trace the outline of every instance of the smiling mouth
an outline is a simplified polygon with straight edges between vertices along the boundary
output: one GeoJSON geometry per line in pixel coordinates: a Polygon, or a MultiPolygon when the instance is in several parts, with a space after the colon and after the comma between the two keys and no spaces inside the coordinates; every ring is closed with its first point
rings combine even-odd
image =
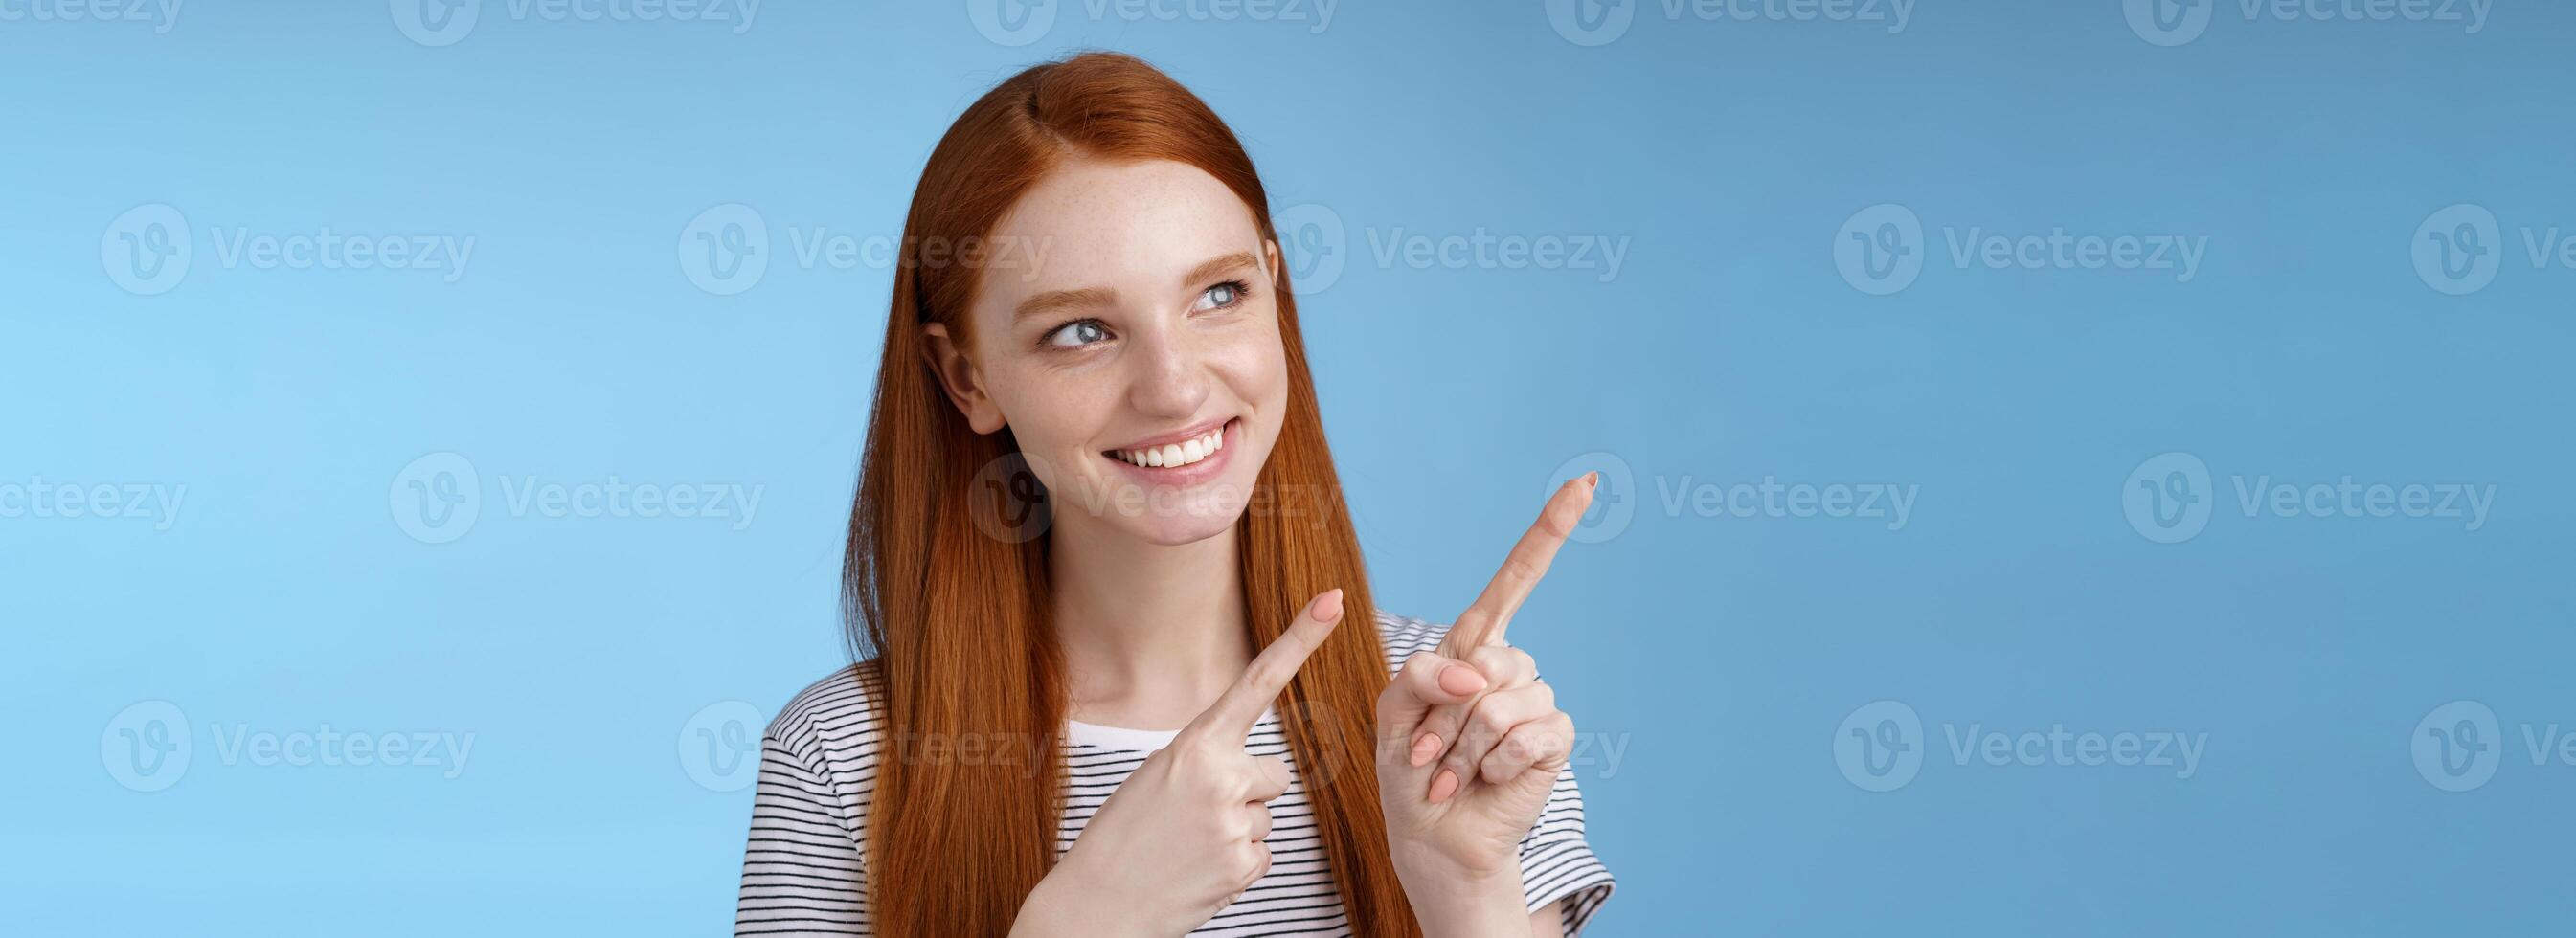
{"type": "Polygon", "coordinates": [[[1227,431],[1239,422],[1240,418],[1232,418],[1214,428],[1186,439],[1153,445],[1103,451],[1103,456],[1144,469],[1175,469],[1193,465],[1211,458],[1223,448],[1227,431]]]}

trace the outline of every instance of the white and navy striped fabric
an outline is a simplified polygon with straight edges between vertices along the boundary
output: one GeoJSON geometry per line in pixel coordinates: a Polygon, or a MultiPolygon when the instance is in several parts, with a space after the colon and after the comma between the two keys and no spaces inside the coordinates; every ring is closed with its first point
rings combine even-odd
{"type": "MultiPolygon", "coordinates": [[[[856,669],[844,669],[795,697],[766,730],[737,912],[736,935],[871,935],[863,856],[882,722],[856,669]]],[[[1268,873],[1193,935],[1224,936],[1349,935],[1301,782],[1293,780],[1286,794],[1270,803],[1275,824],[1266,842],[1274,858],[1268,873]]],[[[1520,847],[1526,897],[1532,911],[1562,899],[1565,933],[1575,936],[1611,894],[1615,882],[1584,840],[1584,812],[1571,768],[1559,772],[1549,803],[1520,847]]],[[[1059,853],[1070,848],[1101,804],[1149,755],[1175,735],[1075,724],[1066,729],[1066,811],[1060,827],[1059,853]]],[[[1447,627],[1380,613],[1378,622],[1391,673],[1412,653],[1434,648],[1447,627]]],[[[1247,738],[1248,752],[1290,757],[1280,722],[1267,713],[1247,738]]]]}

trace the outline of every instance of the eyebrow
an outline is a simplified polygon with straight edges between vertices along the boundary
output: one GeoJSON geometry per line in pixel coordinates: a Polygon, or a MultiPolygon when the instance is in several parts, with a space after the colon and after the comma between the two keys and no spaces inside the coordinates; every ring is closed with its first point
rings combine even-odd
{"type": "MultiPolygon", "coordinates": [[[[1071,309],[1105,306],[1116,302],[1116,291],[1106,287],[1086,287],[1077,289],[1050,291],[1033,296],[1018,305],[1013,314],[1014,323],[1047,313],[1071,309]]],[[[1235,270],[1260,267],[1257,258],[1248,250],[1212,258],[1193,267],[1180,279],[1184,285],[1192,285],[1235,270]]]]}
{"type": "Polygon", "coordinates": [[[1192,285],[1212,279],[1218,275],[1245,268],[1258,268],[1258,261],[1250,251],[1243,251],[1213,258],[1194,267],[1182,278],[1184,285],[1192,285]]]}
{"type": "Polygon", "coordinates": [[[1078,289],[1051,291],[1035,295],[1019,304],[1013,315],[1014,323],[1059,310],[1105,306],[1115,302],[1115,291],[1105,287],[1087,287],[1078,289]]]}

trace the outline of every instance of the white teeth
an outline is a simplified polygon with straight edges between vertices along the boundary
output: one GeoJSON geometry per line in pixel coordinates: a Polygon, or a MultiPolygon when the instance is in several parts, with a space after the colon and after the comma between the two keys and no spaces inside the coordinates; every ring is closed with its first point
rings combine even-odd
{"type": "Polygon", "coordinates": [[[1221,427],[1208,434],[1179,443],[1139,449],[1110,451],[1113,457],[1135,465],[1152,468],[1178,467],[1194,464],[1207,458],[1222,448],[1225,428],[1221,427]]]}

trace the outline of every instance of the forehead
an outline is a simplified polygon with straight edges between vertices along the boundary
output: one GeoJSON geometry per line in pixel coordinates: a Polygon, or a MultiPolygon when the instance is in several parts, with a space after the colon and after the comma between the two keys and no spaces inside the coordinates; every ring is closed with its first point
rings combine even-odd
{"type": "Polygon", "coordinates": [[[1216,178],[1193,166],[1168,160],[1117,162],[1071,160],[1047,174],[996,224],[994,239],[1025,256],[1044,259],[1019,275],[997,269],[987,278],[978,307],[1008,309],[1027,297],[1047,291],[1103,287],[1125,293],[1131,290],[1165,292],[1181,286],[1176,280],[1202,261],[1226,253],[1259,249],[1259,235],[1249,208],[1216,178]]]}

